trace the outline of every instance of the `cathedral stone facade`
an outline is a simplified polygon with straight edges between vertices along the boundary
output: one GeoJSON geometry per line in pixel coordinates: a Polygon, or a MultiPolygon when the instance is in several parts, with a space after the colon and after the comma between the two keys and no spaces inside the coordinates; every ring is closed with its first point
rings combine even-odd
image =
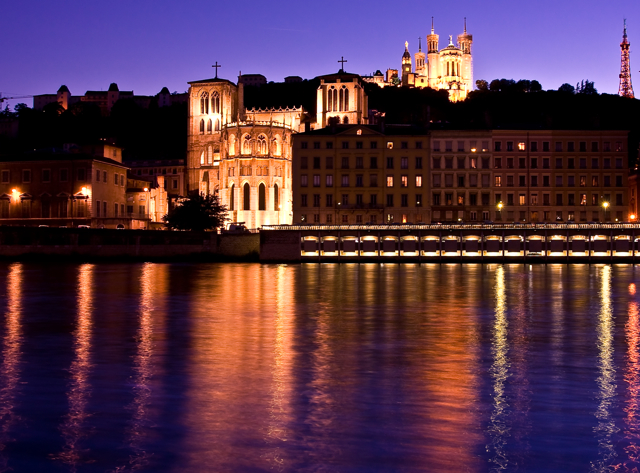
{"type": "Polygon", "coordinates": [[[244,222],[250,228],[258,228],[263,225],[292,223],[291,160],[293,134],[327,126],[333,117],[340,123],[366,124],[368,115],[367,100],[360,76],[341,72],[320,77],[321,84],[317,92],[317,111],[307,111],[300,107],[290,107],[266,109],[247,109],[244,105],[244,84],[241,76],[236,84],[225,79],[217,78],[190,82],[189,97],[187,180],[188,189],[206,194],[218,194],[222,204],[228,207],[231,221],[244,222]]]}

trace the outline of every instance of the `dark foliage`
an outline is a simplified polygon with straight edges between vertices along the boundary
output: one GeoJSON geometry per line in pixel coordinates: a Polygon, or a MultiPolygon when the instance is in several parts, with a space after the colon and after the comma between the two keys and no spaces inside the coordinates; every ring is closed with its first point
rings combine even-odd
{"type": "Polygon", "coordinates": [[[303,107],[308,112],[315,114],[316,106],[316,93],[320,83],[319,79],[313,79],[304,81],[297,83],[278,83],[272,82],[259,86],[244,86],[244,94],[245,106],[250,109],[255,108],[303,107]]]}
{"type": "Polygon", "coordinates": [[[189,197],[173,208],[167,215],[163,216],[163,220],[168,228],[172,229],[200,231],[220,228],[227,219],[227,211],[226,207],[220,204],[217,194],[211,195],[196,192],[190,193],[189,197]]]}

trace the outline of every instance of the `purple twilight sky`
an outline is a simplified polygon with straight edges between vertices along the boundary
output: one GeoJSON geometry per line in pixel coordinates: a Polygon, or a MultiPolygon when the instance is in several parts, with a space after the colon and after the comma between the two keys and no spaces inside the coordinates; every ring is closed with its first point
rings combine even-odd
{"type": "MultiPolygon", "coordinates": [[[[269,81],[282,81],[285,76],[296,75],[308,78],[337,71],[340,56],[347,58],[346,71],[364,74],[399,66],[406,40],[413,56],[417,49],[419,38],[429,34],[432,15],[442,48],[448,44],[448,35],[461,34],[465,15],[469,33],[473,34],[474,79],[537,79],[545,89],[556,88],[566,81],[574,85],[581,79],[591,79],[600,92],[617,93],[623,20],[626,16],[631,47],[631,71],[640,91],[640,1],[610,2],[587,0],[521,2],[510,0],[439,2],[412,2],[371,0],[367,2],[326,0],[322,2],[276,0],[236,2],[177,0],[92,1],[82,0],[31,0],[8,2],[3,9],[3,25],[0,31],[2,48],[0,92],[4,96],[55,93],[63,83],[77,96],[88,90],[106,90],[111,82],[116,82],[121,90],[132,90],[138,94],[156,94],[164,86],[179,93],[187,90],[187,81],[213,77],[212,63],[221,63],[220,76],[235,81],[239,72],[264,74],[269,81]]],[[[31,107],[31,98],[11,102],[25,102],[31,107]]]]}

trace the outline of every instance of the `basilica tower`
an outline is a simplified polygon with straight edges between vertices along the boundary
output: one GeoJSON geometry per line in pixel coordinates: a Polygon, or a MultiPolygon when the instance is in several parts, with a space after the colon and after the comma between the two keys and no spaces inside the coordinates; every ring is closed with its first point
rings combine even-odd
{"type": "Polygon", "coordinates": [[[431,34],[427,35],[427,49],[428,67],[429,87],[436,89],[437,87],[438,81],[440,74],[440,65],[438,45],[439,41],[439,36],[434,31],[433,16],[432,18],[431,34]]]}
{"type": "Polygon", "coordinates": [[[426,66],[426,56],[424,52],[422,52],[421,45],[421,38],[419,38],[419,49],[417,53],[415,53],[415,73],[420,76],[427,76],[428,72],[426,66]]]}
{"type": "Polygon", "coordinates": [[[474,85],[473,78],[472,52],[471,50],[473,39],[472,35],[467,33],[466,22],[466,18],[464,18],[464,30],[462,34],[458,35],[458,41],[459,47],[462,51],[461,72],[461,80],[462,86],[466,89],[467,93],[473,90],[474,85]]]}
{"type": "Polygon", "coordinates": [[[402,79],[402,85],[408,85],[410,80],[409,78],[412,73],[412,67],[411,56],[408,50],[408,42],[405,42],[405,50],[402,57],[402,70],[401,75],[402,73],[401,81],[402,79]]]}

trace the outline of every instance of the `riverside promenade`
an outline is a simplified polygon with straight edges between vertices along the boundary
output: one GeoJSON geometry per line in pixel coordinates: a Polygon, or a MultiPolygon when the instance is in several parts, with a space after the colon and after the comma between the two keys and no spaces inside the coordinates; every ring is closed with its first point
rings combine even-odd
{"type": "Polygon", "coordinates": [[[635,263],[639,256],[640,224],[609,223],[593,224],[441,224],[417,225],[413,224],[381,225],[278,225],[262,227],[260,234],[260,262],[433,262],[480,263],[500,262],[519,263],[635,263]]]}

